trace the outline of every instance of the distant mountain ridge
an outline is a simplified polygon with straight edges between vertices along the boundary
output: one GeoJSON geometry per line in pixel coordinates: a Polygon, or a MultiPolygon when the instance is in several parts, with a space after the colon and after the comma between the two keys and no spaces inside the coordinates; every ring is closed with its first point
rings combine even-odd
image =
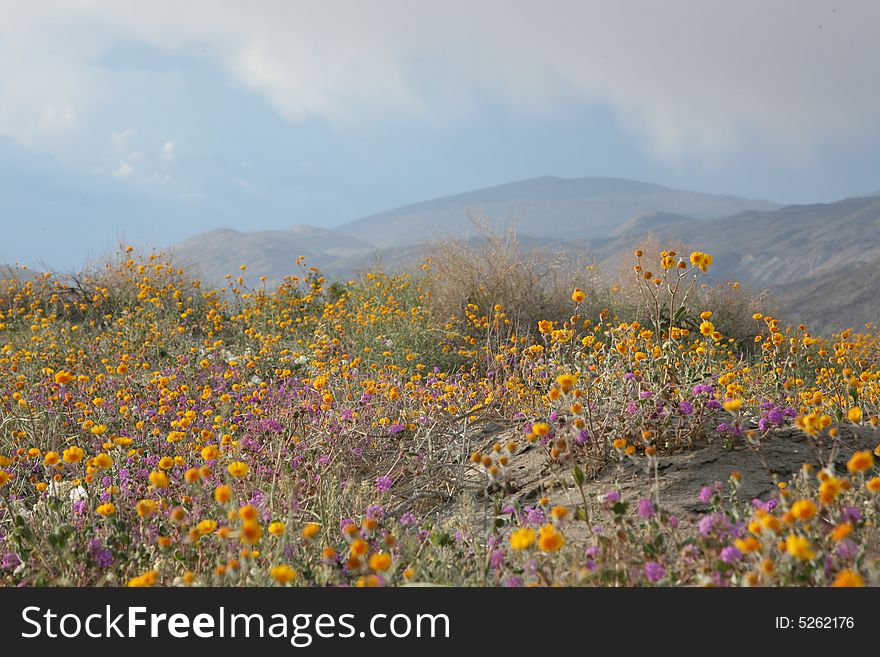
{"type": "MultiPolygon", "coordinates": [[[[756,288],[770,288],[784,312],[805,322],[815,330],[828,331],[867,323],[880,324],[880,274],[876,264],[880,259],[880,197],[861,197],[823,204],[792,205],[767,212],[745,212],[718,220],[696,220],[670,215],[660,215],[654,223],[647,217],[634,220],[615,236],[597,246],[600,252],[608,261],[629,249],[635,240],[649,232],[659,241],[684,243],[713,254],[714,262],[711,272],[714,280],[738,280],[756,288]]],[[[588,242],[583,247],[598,245],[588,242]]]]}
{"type": "Polygon", "coordinates": [[[695,218],[712,219],[747,210],[765,210],[779,207],[771,202],[677,190],[649,183],[615,178],[569,178],[541,177],[468,192],[410,205],[362,218],[331,230],[304,225],[288,229],[245,233],[230,229],[219,229],[198,235],[174,246],[172,250],[183,263],[196,267],[207,282],[220,283],[228,273],[237,271],[239,264],[247,263],[252,276],[266,276],[269,282],[276,283],[290,273],[293,260],[300,254],[330,276],[345,276],[371,263],[380,253],[387,260],[399,260],[400,254],[394,251],[441,237],[469,238],[476,235],[472,217],[479,217],[498,227],[513,227],[525,237],[544,242],[579,240],[604,237],[631,218],[659,211],[668,213],[679,212],[695,218]]]}
{"type": "Polygon", "coordinates": [[[744,212],[718,220],[704,221],[689,220],[661,221],[650,227],[657,237],[680,240],[712,253],[726,274],[763,285],[787,285],[803,280],[814,279],[859,262],[877,262],[880,257],[880,197],[863,197],[822,204],[792,205],[767,212],[744,212]]]}
{"type": "Polygon", "coordinates": [[[247,264],[250,277],[266,276],[270,285],[295,272],[295,258],[300,255],[332,278],[345,278],[378,262],[391,267],[422,257],[419,245],[436,237],[476,239],[469,211],[500,227],[515,227],[524,243],[585,252],[610,266],[652,233],[655,242],[687,245],[713,254],[712,280],[733,279],[775,292],[783,308],[825,330],[880,321],[880,291],[874,264],[880,260],[880,197],[868,196],[821,204],[778,206],[770,202],[673,190],[656,185],[610,178],[538,178],[425,202],[366,217],[332,230],[300,225],[286,230],[246,233],[225,229],[198,235],[172,248],[182,263],[195,266],[207,282],[223,284],[225,274],[236,273],[240,264],[247,264]]]}
{"type": "Polygon", "coordinates": [[[337,232],[360,238],[382,248],[416,243],[449,233],[460,238],[474,233],[470,215],[482,216],[499,225],[513,225],[523,234],[556,239],[585,239],[605,236],[622,223],[639,214],[656,211],[680,214],[703,219],[719,218],[747,210],[772,210],[780,206],[772,202],[672,189],[654,184],[616,178],[589,177],[572,179],[541,177],[482,189],[414,204],[362,218],[337,228],[337,232]]]}
{"type": "Polygon", "coordinates": [[[269,285],[278,285],[286,275],[297,274],[296,259],[303,255],[308,266],[318,265],[329,276],[346,276],[359,265],[368,263],[370,254],[375,252],[375,247],[354,237],[349,237],[334,231],[306,225],[300,225],[284,230],[268,230],[247,233],[225,228],[197,235],[172,247],[171,251],[180,262],[196,269],[201,277],[213,284],[222,284],[227,274],[238,272],[239,266],[246,263],[252,277],[266,276],[269,285]]]}

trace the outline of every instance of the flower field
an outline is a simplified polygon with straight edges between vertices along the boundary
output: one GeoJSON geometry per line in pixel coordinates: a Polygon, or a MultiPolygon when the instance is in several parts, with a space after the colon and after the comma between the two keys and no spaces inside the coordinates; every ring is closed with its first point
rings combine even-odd
{"type": "Polygon", "coordinates": [[[139,255],[125,248],[116,259],[80,276],[20,275],[0,283],[0,584],[11,586],[325,586],[394,586],[414,584],[469,586],[859,586],[880,584],[880,491],[878,415],[880,339],[869,328],[821,337],[756,310],[735,336],[721,319],[727,307],[703,307],[713,258],[708,253],[637,253],[628,265],[631,305],[616,305],[592,280],[567,288],[561,311],[534,321],[505,303],[464,298],[452,311],[435,303],[445,281],[431,261],[411,274],[366,273],[354,281],[331,284],[304,264],[276,290],[245,285],[246,267],[221,290],[209,289],[160,255],[139,255]],[[660,459],[708,445],[748,454],[760,468],[768,445],[777,446],[794,432],[808,444],[803,467],[784,476],[768,471],[775,490],[754,500],[741,494],[739,471],[704,483],[694,494],[694,513],[666,508],[660,459]],[[532,496],[515,495],[520,463],[539,455],[542,488],[532,496]],[[623,490],[624,464],[637,465],[651,483],[635,494],[623,490]]]}

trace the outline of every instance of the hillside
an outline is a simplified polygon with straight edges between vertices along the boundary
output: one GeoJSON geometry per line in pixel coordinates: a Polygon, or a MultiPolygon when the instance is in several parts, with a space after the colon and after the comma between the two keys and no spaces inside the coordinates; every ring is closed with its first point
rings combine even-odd
{"type": "Polygon", "coordinates": [[[651,232],[660,240],[678,241],[712,253],[715,261],[712,276],[715,280],[732,279],[771,289],[782,307],[819,330],[828,330],[880,320],[880,295],[877,291],[877,276],[871,265],[880,258],[880,197],[850,198],[829,204],[794,205],[767,212],[748,212],[713,221],[700,221],[668,215],[643,217],[621,228],[612,239],[601,246],[605,257],[611,258],[630,247],[641,235],[651,232]]]}
{"type": "Polygon", "coordinates": [[[375,248],[366,242],[328,230],[310,226],[296,226],[287,230],[260,231],[245,233],[230,229],[220,229],[198,235],[174,246],[171,251],[177,262],[191,268],[208,282],[221,285],[227,274],[238,273],[241,263],[248,266],[248,280],[252,283],[264,275],[269,285],[278,285],[285,276],[298,273],[295,260],[302,255],[309,266],[318,265],[327,276],[344,277],[361,266],[368,264],[375,248]]]}
{"type": "Polygon", "coordinates": [[[719,218],[747,210],[768,210],[778,207],[771,202],[677,190],[642,182],[612,178],[582,178],[569,180],[553,177],[543,177],[498,186],[432,200],[365,217],[331,230],[302,225],[286,230],[246,232],[223,229],[203,233],[174,246],[172,250],[181,262],[196,267],[207,282],[220,283],[226,274],[237,272],[240,264],[247,263],[251,277],[266,276],[274,283],[290,272],[292,261],[300,255],[329,275],[344,277],[372,263],[377,257],[385,264],[417,256],[409,247],[439,237],[474,238],[478,235],[472,219],[478,218],[498,228],[514,227],[523,237],[523,242],[544,244],[603,239],[633,220],[659,214],[707,219],[719,218]]]}
{"type": "Polygon", "coordinates": [[[848,199],[829,204],[793,205],[771,212],[749,212],[715,222],[715,230],[707,226],[692,225],[694,233],[708,249],[714,248],[719,255],[736,263],[733,274],[769,285],[785,285],[801,281],[811,281],[849,267],[856,261],[875,261],[880,254],[880,197],[848,199]]]}
{"type": "Polygon", "coordinates": [[[400,246],[446,235],[461,237],[473,235],[472,216],[485,218],[499,226],[515,226],[520,233],[563,240],[605,237],[624,222],[640,214],[656,211],[674,213],[702,219],[720,218],[748,210],[772,210],[779,206],[770,202],[672,189],[657,185],[624,179],[589,177],[573,179],[543,177],[492,187],[406,206],[363,218],[337,228],[337,232],[362,239],[380,247],[400,246]]]}
{"type": "Polygon", "coordinates": [[[880,321],[880,272],[871,261],[861,261],[816,278],[780,287],[776,293],[787,316],[797,317],[809,326],[826,332],[847,327],[852,327],[859,330],[869,323],[876,326],[880,321]]]}
{"type": "Polygon", "coordinates": [[[772,206],[766,203],[677,191],[653,185],[612,179],[577,179],[542,178],[431,201],[368,217],[334,230],[300,226],[287,230],[246,233],[225,229],[199,235],[178,245],[172,250],[182,263],[197,267],[199,274],[216,285],[246,262],[251,282],[264,275],[271,284],[294,272],[294,261],[300,254],[330,277],[343,278],[378,262],[390,269],[418,259],[424,252],[417,246],[437,234],[475,240],[475,228],[468,216],[468,209],[504,227],[515,214],[522,245],[590,253],[611,272],[618,271],[620,262],[650,234],[656,242],[696,248],[713,253],[712,281],[737,280],[758,289],[769,289],[782,309],[794,310],[817,330],[827,331],[878,320],[880,304],[875,278],[867,264],[880,260],[880,197],[851,198],[831,203],[738,211],[720,217],[712,213],[753,203],[772,206]],[[645,209],[649,202],[679,209],[645,209]]]}

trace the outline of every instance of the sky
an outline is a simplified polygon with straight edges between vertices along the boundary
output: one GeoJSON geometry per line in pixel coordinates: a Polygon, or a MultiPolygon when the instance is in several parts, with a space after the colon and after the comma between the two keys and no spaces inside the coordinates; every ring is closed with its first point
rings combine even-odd
{"type": "Polygon", "coordinates": [[[615,176],[682,188],[793,203],[825,202],[880,191],[880,45],[880,2],[807,0],[669,1],[390,0],[250,1],[0,0],[0,260],[75,270],[121,241],[163,247],[214,227],[256,230],[307,224],[330,227],[405,204],[537,176],[615,176]]]}

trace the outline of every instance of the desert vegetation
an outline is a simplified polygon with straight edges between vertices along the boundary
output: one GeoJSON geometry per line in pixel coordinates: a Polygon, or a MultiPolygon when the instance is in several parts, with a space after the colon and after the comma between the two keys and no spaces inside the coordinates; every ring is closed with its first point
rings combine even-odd
{"type": "Polygon", "coordinates": [[[785,323],[735,283],[706,285],[712,254],[644,246],[625,265],[625,275],[602,273],[586,262],[562,262],[552,253],[516,249],[504,235],[478,243],[447,242],[409,274],[366,272],[350,281],[331,283],[300,259],[280,286],[246,286],[243,270],[230,275],[226,289],[209,289],[161,254],[121,249],[116,257],[77,276],[9,274],[0,286],[0,584],[81,586],[320,585],[854,586],[878,583],[880,479],[876,470],[880,339],[869,327],[820,338],[803,325],[785,323]],[[693,491],[693,510],[675,507],[664,484],[663,460],[707,446],[747,456],[773,486],[756,498],[743,493],[742,470],[707,479],[693,491]],[[806,444],[795,471],[778,472],[766,452],[806,444]],[[632,471],[642,472],[640,488],[626,484],[632,471]],[[525,470],[538,485],[522,489],[525,470]]]}

